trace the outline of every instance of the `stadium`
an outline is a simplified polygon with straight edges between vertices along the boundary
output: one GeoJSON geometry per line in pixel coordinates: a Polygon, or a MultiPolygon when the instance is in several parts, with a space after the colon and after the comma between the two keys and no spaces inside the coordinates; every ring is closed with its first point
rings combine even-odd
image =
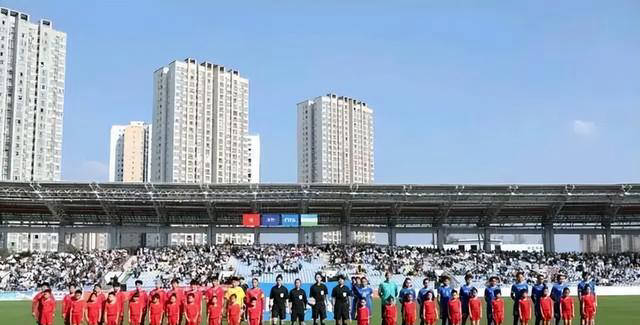
{"type": "MultiPolygon", "coordinates": [[[[416,291],[425,283],[436,291],[443,276],[450,278],[453,287],[458,288],[465,283],[465,276],[471,274],[470,285],[476,287],[482,297],[488,278],[499,277],[503,297],[508,297],[517,272],[523,272],[528,283],[533,285],[539,273],[551,284],[559,273],[565,275],[574,295],[585,271],[592,277],[603,306],[619,304],[621,297],[640,294],[640,254],[630,253],[587,254],[577,253],[556,253],[554,235],[559,234],[600,234],[609,248],[613,234],[640,234],[640,184],[588,185],[355,185],[287,184],[217,185],[93,183],[0,183],[0,204],[4,257],[0,263],[0,287],[3,300],[32,299],[41,283],[48,283],[56,299],[63,300],[68,283],[75,283],[87,293],[97,284],[108,290],[116,280],[127,292],[135,292],[136,281],[142,281],[140,289],[148,291],[159,285],[168,289],[173,278],[187,289],[193,280],[205,287],[217,276],[225,287],[236,277],[244,279],[240,285],[252,286],[250,279],[256,278],[263,292],[269,293],[279,275],[290,290],[296,278],[301,280],[303,290],[309,291],[317,272],[321,274],[330,291],[336,286],[338,277],[366,277],[371,288],[378,289],[389,271],[391,281],[399,284],[410,278],[416,291]],[[7,238],[10,233],[56,234],[60,239],[57,252],[8,253],[7,238]],[[545,252],[521,252],[503,251],[491,244],[491,234],[540,234],[545,252]],[[109,248],[104,250],[79,250],[70,245],[72,234],[107,234],[109,248]],[[454,233],[477,234],[484,245],[462,250],[445,250],[445,235],[454,233]],[[224,233],[249,233],[257,235],[254,245],[210,244],[207,239],[224,233]],[[386,233],[389,245],[359,245],[349,240],[353,231],[386,233]],[[304,234],[338,230],[342,233],[341,244],[313,245],[304,234]],[[435,236],[435,245],[396,246],[397,233],[435,236]],[[298,243],[260,245],[260,234],[288,234],[297,234],[298,243]],[[192,245],[171,246],[168,240],[173,233],[202,234],[203,242],[192,245]]],[[[629,318],[606,312],[604,320],[619,319],[628,323],[629,318]]],[[[28,316],[13,315],[18,322],[28,316]]],[[[270,319],[265,305],[264,321],[270,319]]],[[[10,302],[0,306],[12,306],[21,302],[10,302]]],[[[311,320],[310,305],[305,319],[311,320]]],[[[329,322],[333,315],[329,306],[329,322]]]]}

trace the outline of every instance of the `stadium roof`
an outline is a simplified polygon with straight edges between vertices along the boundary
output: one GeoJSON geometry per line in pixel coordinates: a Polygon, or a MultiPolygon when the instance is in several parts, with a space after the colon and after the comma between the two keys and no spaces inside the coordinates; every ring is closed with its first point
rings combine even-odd
{"type": "Polygon", "coordinates": [[[46,183],[0,182],[0,219],[5,223],[52,224],[198,224],[241,225],[243,213],[318,213],[320,224],[333,225],[347,222],[354,225],[496,225],[519,224],[605,224],[623,226],[640,226],[640,184],[482,185],[461,184],[457,185],[422,185],[416,184],[386,185],[272,184],[162,184],[138,183],[70,183],[66,182],[46,183]]]}

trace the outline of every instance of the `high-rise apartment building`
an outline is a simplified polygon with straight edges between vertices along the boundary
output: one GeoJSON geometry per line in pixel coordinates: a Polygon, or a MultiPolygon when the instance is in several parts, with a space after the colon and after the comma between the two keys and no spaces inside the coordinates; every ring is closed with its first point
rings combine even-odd
{"type": "Polygon", "coordinates": [[[373,119],[373,111],[365,102],[347,97],[330,94],[313,99],[304,101],[297,105],[298,117],[297,130],[298,152],[298,183],[332,183],[343,184],[360,183],[365,184],[374,182],[373,119]]]}
{"type": "Polygon", "coordinates": [[[249,82],[235,70],[227,69],[223,66],[207,62],[198,63],[195,59],[189,58],[183,61],[174,61],[154,72],[154,88],[152,148],[151,182],[197,183],[249,183],[248,133],[249,82]]]}
{"type": "MultiPolygon", "coordinates": [[[[333,94],[330,94],[301,102],[297,105],[298,183],[323,183],[346,184],[359,183],[364,184],[373,183],[374,179],[373,118],[373,110],[363,101],[333,94]]],[[[307,241],[317,243],[336,243],[341,242],[343,232],[336,232],[318,233],[307,235],[307,241]]],[[[375,243],[375,233],[359,233],[351,232],[351,238],[358,242],[375,243]]]]}
{"type": "Polygon", "coordinates": [[[145,182],[149,181],[151,159],[150,154],[152,126],[143,122],[133,121],[126,125],[113,125],[111,129],[110,140],[109,182],[145,182]]]}
{"type": "Polygon", "coordinates": [[[247,136],[248,156],[248,164],[247,177],[249,183],[260,183],[260,135],[255,134],[247,136]]]}
{"type": "Polygon", "coordinates": [[[28,14],[0,7],[0,179],[10,181],[56,181],[61,179],[61,156],[65,78],[66,34],[54,29],[51,21],[43,19],[36,23],[31,22],[28,14]]]}

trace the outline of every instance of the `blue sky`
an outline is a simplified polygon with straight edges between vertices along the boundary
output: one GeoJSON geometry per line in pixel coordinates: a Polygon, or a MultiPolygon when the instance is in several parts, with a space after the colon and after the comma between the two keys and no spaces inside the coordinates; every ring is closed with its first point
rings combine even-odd
{"type": "Polygon", "coordinates": [[[250,130],[262,136],[262,182],[296,182],[296,102],[330,92],[365,100],[375,111],[375,175],[377,183],[542,183],[639,182],[640,174],[640,1],[348,1],[279,1],[275,2],[153,1],[28,1],[3,1],[2,5],[29,13],[33,19],[47,18],[68,35],[63,154],[63,180],[107,180],[109,126],[135,120],[149,121],[152,109],[152,71],[176,59],[192,57],[233,67],[250,80],[250,130]]]}
{"type": "Polygon", "coordinates": [[[193,57],[233,67],[250,79],[250,131],[262,134],[262,182],[296,182],[296,102],[330,92],[362,99],[375,109],[375,175],[377,183],[515,183],[640,182],[640,1],[525,1],[439,2],[417,1],[325,1],[229,2],[194,1],[3,1],[4,6],[28,12],[34,19],[47,18],[68,34],[68,42],[63,153],[63,180],[107,180],[109,126],[134,120],[149,121],[152,109],[152,71],[173,60],[193,57]]]}

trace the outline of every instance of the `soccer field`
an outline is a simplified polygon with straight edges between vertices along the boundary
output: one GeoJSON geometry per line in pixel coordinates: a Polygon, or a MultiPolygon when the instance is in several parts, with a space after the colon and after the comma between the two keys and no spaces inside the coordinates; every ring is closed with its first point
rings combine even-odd
{"type": "MultiPolygon", "coordinates": [[[[604,296],[598,298],[599,306],[596,320],[596,324],[609,325],[636,325],[640,324],[640,296],[604,296]]],[[[0,324],[12,325],[35,324],[30,314],[30,302],[26,301],[21,301],[17,302],[0,302],[0,324]]],[[[375,304],[372,325],[380,325],[379,305],[379,300],[376,299],[375,304]]],[[[59,316],[59,305],[56,314],[56,325],[64,325],[59,316]]],[[[505,325],[512,325],[512,319],[510,315],[506,315],[505,325]]],[[[510,300],[506,299],[505,310],[511,310],[510,300]]],[[[580,321],[574,320],[573,324],[578,325],[580,321]]],[[[485,319],[480,324],[486,324],[485,319]]],[[[311,324],[311,321],[307,320],[307,324],[311,324]]],[[[327,323],[333,325],[332,320],[327,323]]],[[[533,325],[533,321],[529,324],[533,325]]]]}

